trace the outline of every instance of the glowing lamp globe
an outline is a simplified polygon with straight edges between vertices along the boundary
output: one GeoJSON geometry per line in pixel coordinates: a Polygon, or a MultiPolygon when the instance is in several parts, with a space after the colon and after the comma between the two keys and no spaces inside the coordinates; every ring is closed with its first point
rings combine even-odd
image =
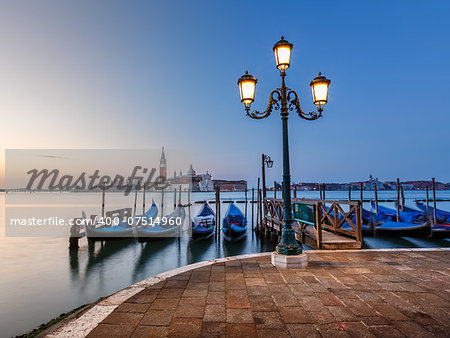
{"type": "Polygon", "coordinates": [[[249,111],[251,103],[254,101],[255,90],[257,79],[255,78],[246,71],[246,74],[239,78],[238,83],[239,88],[240,92],[241,102],[245,105],[245,109],[249,111]]]}
{"type": "Polygon", "coordinates": [[[322,76],[320,72],[319,72],[318,76],[311,81],[310,86],[312,90],[313,99],[314,103],[318,108],[319,111],[322,111],[324,106],[327,102],[328,90],[329,85],[331,81],[322,76]]]}
{"type": "Polygon", "coordinates": [[[282,36],[280,41],[279,41],[274,45],[273,50],[275,52],[276,66],[282,73],[290,67],[290,63],[291,51],[294,45],[283,39],[285,38],[282,36]]]}

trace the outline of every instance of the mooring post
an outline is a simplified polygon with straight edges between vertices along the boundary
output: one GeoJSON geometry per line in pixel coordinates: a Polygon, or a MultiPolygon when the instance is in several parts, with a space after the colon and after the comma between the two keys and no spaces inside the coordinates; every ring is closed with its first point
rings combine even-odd
{"type": "Polygon", "coordinates": [[[348,190],[348,201],[351,201],[351,188],[349,185],[348,190]]]}
{"type": "MultiPolygon", "coordinates": [[[[178,218],[182,217],[181,216],[181,208],[183,208],[181,201],[181,194],[182,188],[180,184],[179,188],[179,192],[178,207],[178,218]]],[[[183,229],[183,224],[184,222],[182,222],[178,227],[178,232],[179,230],[178,237],[178,243],[179,251],[181,248],[181,237],[183,229]]],[[[175,195],[176,193],[176,187],[175,189],[175,195]]],[[[182,220],[184,221],[184,219],[182,220]]],[[[190,224],[189,226],[191,226],[190,224]]]]}
{"type": "Polygon", "coordinates": [[[220,240],[221,233],[220,232],[220,227],[221,211],[221,207],[220,190],[220,184],[218,187],[218,212],[217,216],[219,221],[218,226],[218,239],[220,240]]]}
{"type": "Polygon", "coordinates": [[[326,200],[326,196],[325,193],[326,189],[326,185],[327,184],[323,183],[323,199],[326,200]]]}
{"type": "Polygon", "coordinates": [[[400,220],[400,206],[399,208],[400,200],[400,182],[398,177],[397,180],[397,222],[401,221],[400,220]]]}
{"type": "Polygon", "coordinates": [[[248,204],[247,195],[247,188],[246,186],[245,193],[245,219],[247,219],[247,202],[248,204]]]}
{"type": "Polygon", "coordinates": [[[378,213],[378,196],[377,189],[377,185],[375,185],[375,201],[376,209],[376,213],[378,213]]]}
{"type": "Polygon", "coordinates": [[[256,227],[257,233],[259,233],[261,228],[260,226],[260,222],[261,220],[259,219],[260,211],[259,213],[260,203],[260,197],[261,199],[260,192],[260,179],[258,176],[257,185],[257,216],[256,227]]]}
{"type": "Polygon", "coordinates": [[[161,217],[165,216],[164,215],[164,187],[161,191],[161,217]]]}
{"type": "Polygon", "coordinates": [[[135,187],[135,192],[134,205],[133,214],[133,218],[136,214],[137,204],[137,190],[135,187]]]}
{"type": "Polygon", "coordinates": [[[144,218],[145,212],[145,200],[146,190],[146,186],[144,183],[143,188],[143,211],[142,215],[144,218]]]}
{"type": "Polygon", "coordinates": [[[437,222],[436,202],[436,191],[435,182],[435,178],[432,178],[433,197],[433,208],[434,208],[433,212],[434,224],[438,223],[437,222]]]}
{"type": "Polygon", "coordinates": [[[104,219],[105,211],[105,183],[103,183],[102,190],[102,219],[104,219]]]}
{"type": "Polygon", "coordinates": [[[80,226],[77,225],[77,220],[82,218],[75,218],[72,220],[72,224],[70,230],[69,245],[69,249],[72,250],[78,250],[79,246],[78,242],[80,237],[79,230],[80,232],[80,226]]]}
{"type": "Polygon", "coordinates": [[[295,183],[294,188],[294,198],[297,198],[297,186],[295,183]]]}
{"type": "Polygon", "coordinates": [[[263,228],[264,228],[264,232],[265,231],[265,227],[263,219],[263,202],[264,204],[263,200],[262,191],[261,189],[259,193],[260,195],[260,204],[261,202],[260,209],[260,229],[263,228]]]}
{"type": "Polygon", "coordinates": [[[427,185],[426,187],[426,206],[427,216],[429,216],[429,189],[427,185]]]}
{"type": "Polygon", "coordinates": [[[191,192],[191,188],[189,184],[188,189],[188,214],[189,226],[193,225],[192,224],[191,213],[191,198],[190,194],[191,192]]]}
{"type": "MultiPolygon", "coordinates": [[[[276,199],[277,187],[276,181],[274,181],[274,199],[276,199]]],[[[258,188],[259,190],[259,185],[258,188]]]]}
{"type": "Polygon", "coordinates": [[[255,230],[254,225],[254,202],[255,204],[254,197],[254,187],[252,187],[252,199],[251,206],[252,222],[252,230],[255,230]]]}
{"type": "Polygon", "coordinates": [[[177,188],[174,188],[174,202],[173,200],[174,211],[176,208],[176,206],[177,202],[176,204],[177,194],[177,188]]]}
{"type": "Polygon", "coordinates": [[[219,186],[216,186],[216,235],[215,233],[216,238],[219,238],[219,225],[220,221],[219,216],[219,186]]]}
{"type": "Polygon", "coordinates": [[[363,198],[363,182],[360,182],[360,198],[361,206],[362,208],[363,198]]]}
{"type": "Polygon", "coordinates": [[[405,201],[404,190],[403,186],[400,183],[401,197],[401,211],[404,212],[405,201]]]}

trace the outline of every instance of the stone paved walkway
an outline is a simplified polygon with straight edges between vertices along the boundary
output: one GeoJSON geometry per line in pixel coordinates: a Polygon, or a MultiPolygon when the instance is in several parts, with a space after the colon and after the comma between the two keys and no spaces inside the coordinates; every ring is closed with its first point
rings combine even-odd
{"type": "Polygon", "coordinates": [[[88,337],[200,337],[302,337],[362,336],[405,337],[450,336],[450,251],[396,252],[314,252],[308,251],[309,267],[302,270],[286,270],[273,267],[268,256],[215,264],[180,274],[147,288],[124,302],[90,333],[88,337]]]}

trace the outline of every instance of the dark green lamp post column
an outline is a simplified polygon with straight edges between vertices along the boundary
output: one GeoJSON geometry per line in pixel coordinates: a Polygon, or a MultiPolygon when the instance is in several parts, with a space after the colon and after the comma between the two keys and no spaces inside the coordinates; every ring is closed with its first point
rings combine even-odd
{"type": "Polygon", "coordinates": [[[297,243],[294,230],[292,227],[293,221],[290,185],[289,147],[288,134],[288,121],[289,111],[295,110],[300,117],[307,120],[315,120],[322,116],[323,106],[327,103],[328,87],[331,81],[322,76],[321,73],[310,83],[312,90],[314,102],[318,109],[317,112],[304,113],[301,109],[297,93],[287,88],[285,83],[286,71],[290,66],[290,56],[293,45],[282,38],[273,47],[275,54],[276,64],[282,78],[282,83],[281,87],[271,92],[267,109],[263,112],[256,111],[250,112],[250,108],[251,104],[254,100],[254,96],[257,79],[247,73],[238,80],[240,92],[241,102],[245,104],[246,114],[252,118],[256,119],[260,119],[268,117],[273,109],[280,110],[282,122],[283,166],[283,218],[284,224],[282,229],[281,240],[276,249],[277,253],[283,255],[298,255],[302,253],[302,247],[297,243]]]}

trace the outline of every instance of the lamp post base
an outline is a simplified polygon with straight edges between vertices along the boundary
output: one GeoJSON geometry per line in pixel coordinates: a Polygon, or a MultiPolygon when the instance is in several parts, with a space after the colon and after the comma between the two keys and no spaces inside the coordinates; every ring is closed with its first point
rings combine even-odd
{"type": "Polygon", "coordinates": [[[283,255],[279,254],[276,252],[272,252],[271,257],[271,261],[272,265],[281,268],[293,269],[297,269],[306,268],[308,264],[307,255],[303,253],[304,254],[294,255],[283,255]]]}
{"type": "MultiPolygon", "coordinates": [[[[298,255],[302,254],[302,247],[298,244],[295,236],[295,232],[292,226],[283,226],[281,235],[281,239],[280,243],[276,246],[276,252],[281,255],[298,255]]],[[[285,221],[286,223],[289,221],[285,221]]]]}

